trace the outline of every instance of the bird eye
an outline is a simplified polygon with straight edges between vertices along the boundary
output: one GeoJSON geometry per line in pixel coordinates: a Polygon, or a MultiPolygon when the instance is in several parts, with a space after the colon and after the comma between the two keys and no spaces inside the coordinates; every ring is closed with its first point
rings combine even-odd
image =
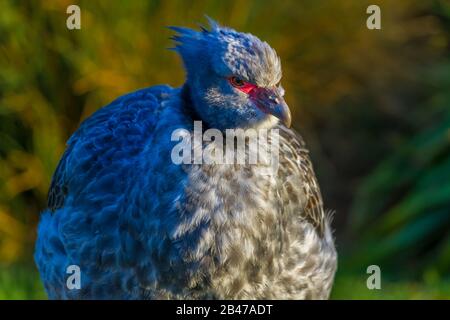
{"type": "Polygon", "coordinates": [[[228,80],[232,86],[243,92],[247,94],[249,94],[257,87],[256,85],[245,81],[238,77],[234,76],[228,78],[228,80]]]}
{"type": "Polygon", "coordinates": [[[235,87],[240,88],[238,87],[243,87],[245,85],[245,81],[238,77],[234,76],[229,78],[230,83],[235,87]]]}

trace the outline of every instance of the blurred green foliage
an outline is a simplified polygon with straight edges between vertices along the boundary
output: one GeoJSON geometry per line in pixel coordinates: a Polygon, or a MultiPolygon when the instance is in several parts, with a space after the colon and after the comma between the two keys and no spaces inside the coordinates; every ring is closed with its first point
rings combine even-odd
{"type": "Polygon", "coordinates": [[[46,196],[51,176],[65,147],[65,142],[82,120],[119,95],[139,88],[161,83],[177,86],[183,83],[183,66],[175,54],[165,49],[171,46],[169,24],[196,27],[196,23],[205,23],[204,13],[238,30],[252,33],[269,42],[281,56],[287,100],[293,113],[294,125],[304,136],[310,148],[327,207],[336,209],[335,223],[340,263],[333,298],[449,298],[450,248],[450,3],[444,0],[372,1],[305,0],[199,1],[18,1],[6,0],[0,3],[0,298],[45,298],[31,259],[39,213],[45,206],[46,196]],[[370,292],[365,286],[366,266],[377,263],[389,280],[381,292],[370,292]],[[366,28],[366,9],[369,4],[379,4],[382,11],[382,29],[374,32],[366,28]],[[66,7],[77,3],[81,8],[81,30],[66,29],[66,7]]]}
{"type": "Polygon", "coordinates": [[[45,292],[43,285],[40,280],[37,270],[29,268],[31,266],[15,265],[14,268],[10,267],[0,267],[0,300],[27,300],[31,299],[36,300],[42,300],[47,298],[45,292]]]}
{"type": "Polygon", "coordinates": [[[436,299],[440,300],[449,299],[450,295],[450,281],[430,282],[432,283],[413,281],[382,281],[380,290],[368,290],[366,284],[366,276],[363,274],[360,275],[346,276],[337,276],[330,299],[348,300],[352,299],[373,300],[425,300],[436,299]]]}

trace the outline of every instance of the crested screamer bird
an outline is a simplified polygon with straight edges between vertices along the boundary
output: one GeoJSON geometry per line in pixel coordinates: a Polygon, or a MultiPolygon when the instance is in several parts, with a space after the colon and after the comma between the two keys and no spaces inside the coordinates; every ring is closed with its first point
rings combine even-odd
{"type": "MultiPolygon", "coordinates": [[[[48,296],[52,299],[325,299],[329,297],[337,262],[329,215],[324,209],[319,187],[303,138],[290,128],[291,117],[280,82],[282,74],[280,60],[273,48],[253,35],[227,28],[210,19],[210,26],[199,31],[178,27],[170,27],[176,32],[174,49],[181,56],[186,72],[186,81],[180,89],[161,84],[121,96],[85,120],[67,142],[67,147],[53,176],[48,197],[48,206],[41,215],[35,251],[35,259],[48,296]],[[245,160],[252,152],[247,130],[276,132],[277,136],[258,140],[259,152],[278,144],[277,166],[253,162],[238,163],[233,154],[231,163],[192,161],[177,163],[174,159],[174,149],[181,141],[174,139],[174,132],[183,132],[187,142],[193,141],[191,134],[200,121],[203,134],[214,128],[215,139],[203,139],[199,144],[203,151],[214,144],[217,155],[225,149],[237,150],[239,138],[243,138],[245,160]],[[79,287],[68,286],[68,266],[77,266],[79,287]],[[218,133],[235,133],[232,140],[217,138],[218,133]]],[[[191,159],[191,153],[186,152],[182,159],[191,159]]]]}

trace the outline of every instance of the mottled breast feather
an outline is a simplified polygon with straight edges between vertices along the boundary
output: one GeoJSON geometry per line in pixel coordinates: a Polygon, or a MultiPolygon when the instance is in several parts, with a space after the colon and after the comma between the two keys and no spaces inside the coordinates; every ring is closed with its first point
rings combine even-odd
{"type": "MultiPolygon", "coordinates": [[[[169,233],[170,240],[177,244],[177,249],[182,258],[172,264],[175,269],[184,269],[187,275],[184,288],[172,292],[162,288],[149,294],[157,297],[175,298],[264,299],[325,299],[329,296],[336,266],[336,258],[329,218],[324,212],[320,191],[305,144],[298,134],[283,126],[276,126],[280,134],[279,141],[280,147],[279,164],[272,175],[267,175],[267,167],[260,165],[190,165],[185,168],[187,175],[181,197],[177,198],[173,208],[176,222],[169,233]]],[[[264,147],[270,148],[270,139],[264,147]]]]}
{"type": "Polygon", "coordinates": [[[286,199],[289,202],[284,205],[294,204],[295,205],[299,204],[298,194],[303,192],[306,200],[303,209],[299,215],[313,225],[321,236],[323,236],[326,220],[331,218],[331,216],[326,216],[323,206],[323,202],[321,193],[309,155],[309,151],[306,146],[302,137],[293,130],[289,129],[284,126],[278,126],[280,133],[280,144],[283,151],[283,155],[280,159],[279,175],[279,179],[285,182],[284,187],[286,199]],[[293,172],[298,172],[301,182],[296,186],[301,188],[301,192],[297,192],[288,177],[292,177],[293,172]]]}

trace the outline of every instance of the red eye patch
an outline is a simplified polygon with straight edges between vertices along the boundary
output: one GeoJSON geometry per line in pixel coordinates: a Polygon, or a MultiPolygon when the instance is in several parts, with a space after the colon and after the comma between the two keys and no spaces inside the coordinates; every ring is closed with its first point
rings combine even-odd
{"type": "Polygon", "coordinates": [[[252,91],[257,88],[257,86],[253,84],[249,83],[245,83],[244,86],[243,86],[239,88],[238,89],[247,94],[248,94],[252,91]]]}
{"type": "Polygon", "coordinates": [[[237,77],[229,77],[228,80],[232,86],[247,94],[248,94],[257,87],[257,86],[251,83],[244,81],[241,79],[237,77]]]}

